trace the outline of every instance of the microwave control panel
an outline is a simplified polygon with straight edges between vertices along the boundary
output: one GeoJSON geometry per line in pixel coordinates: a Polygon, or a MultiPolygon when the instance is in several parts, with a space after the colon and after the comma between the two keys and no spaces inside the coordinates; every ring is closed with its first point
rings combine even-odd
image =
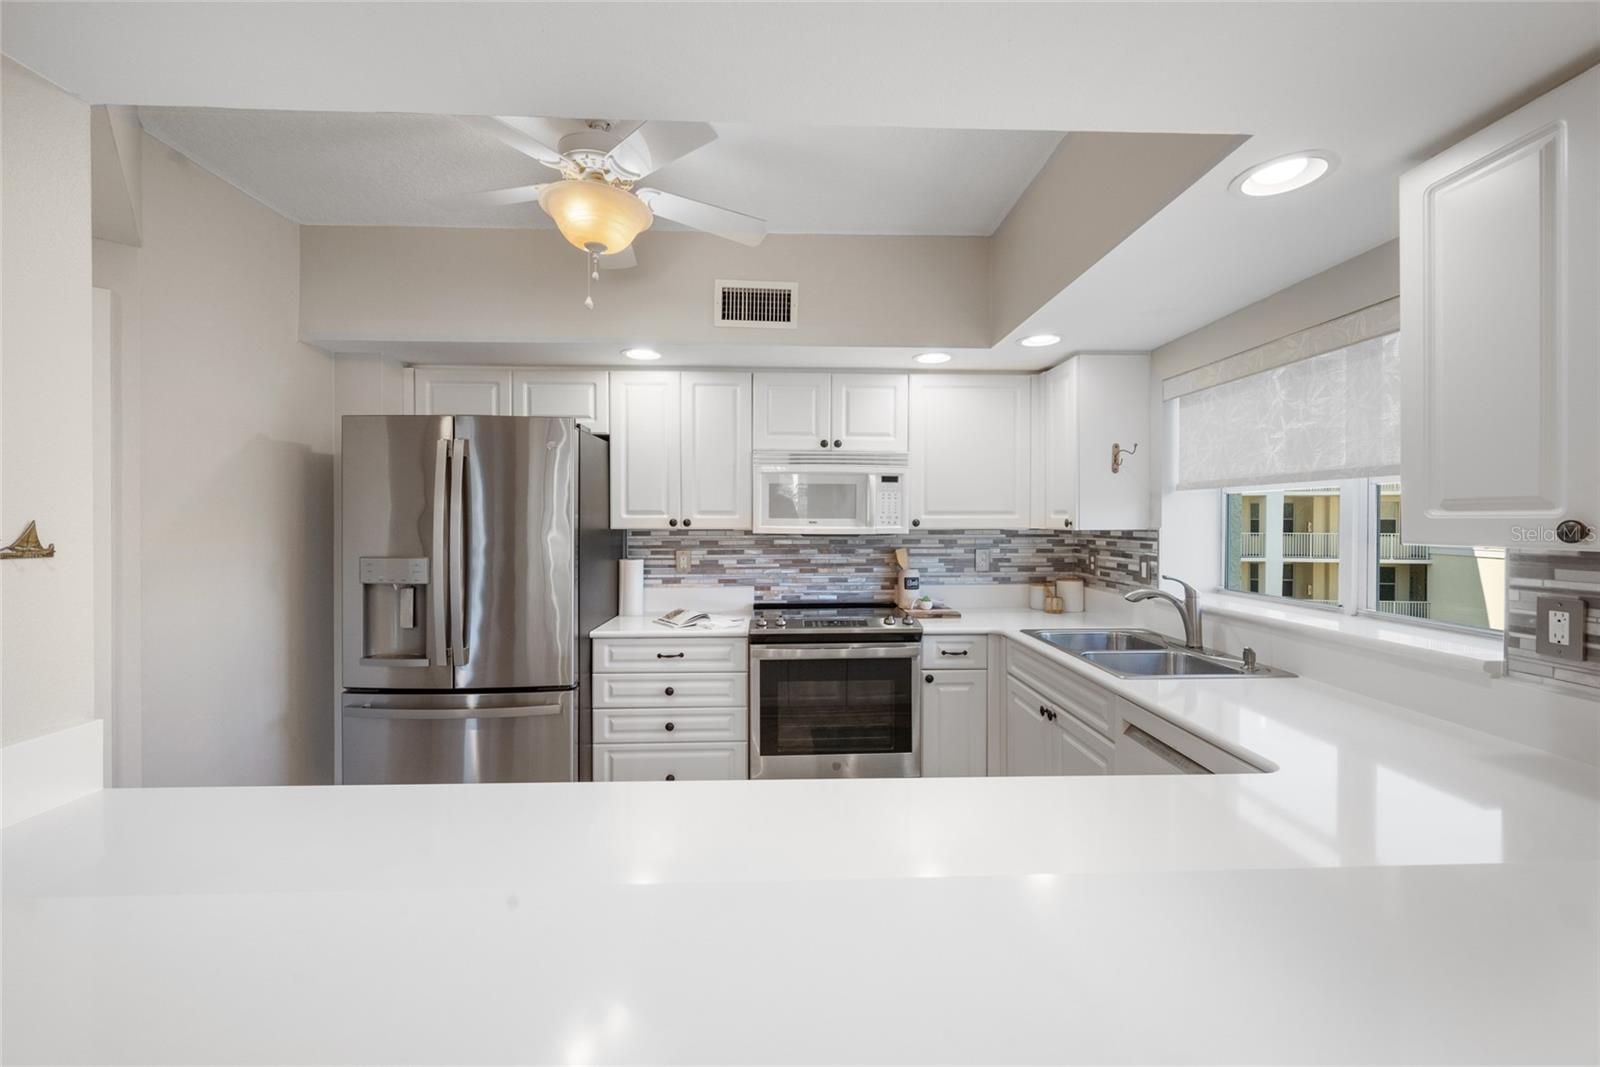
{"type": "Polygon", "coordinates": [[[903,507],[903,481],[899,475],[882,475],[879,481],[874,518],[874,527],[878,529],[897,528],[904,528],[903,507]]]}

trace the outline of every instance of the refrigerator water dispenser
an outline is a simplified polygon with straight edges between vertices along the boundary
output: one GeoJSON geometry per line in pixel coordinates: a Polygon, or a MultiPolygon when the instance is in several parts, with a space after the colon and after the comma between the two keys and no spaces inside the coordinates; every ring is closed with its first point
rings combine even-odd
{"type": "Polygon", "coordinates": [[[383,666],[427,666],[427,602],[429,586],[429,561],[425,558],[360,557],[358,572],[364,599],[362,664],[383,666]]]}

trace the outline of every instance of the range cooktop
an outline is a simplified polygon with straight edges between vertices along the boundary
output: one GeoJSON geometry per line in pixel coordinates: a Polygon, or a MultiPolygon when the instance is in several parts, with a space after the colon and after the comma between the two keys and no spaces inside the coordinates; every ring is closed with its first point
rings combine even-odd
{"type": "Polygon", "coordinates": [[[751,623],[751,640],[796,633],[849,637],[856,639],[902,640],[921,636],[921,623],[890,604],[792,601],[757,604],[751,623]]]}

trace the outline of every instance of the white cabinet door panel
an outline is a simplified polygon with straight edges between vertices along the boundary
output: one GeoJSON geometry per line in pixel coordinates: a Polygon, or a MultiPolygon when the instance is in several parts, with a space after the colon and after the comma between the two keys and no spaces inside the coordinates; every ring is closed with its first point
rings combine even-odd
{"type": "Polygon", "coordinates": [[[610,376],[611,416],[614,428],[610,451],[611,473],[611,525],[618,529],[658,529],[678,525],[680,513],[680,423],[679,374],[675,372],[617,372],[610,376]]]}
{"type": "Polygon", "coordinates": [[[599,781],[618,781],[738,780],[748,778],[748,749],[746,743],[706,744],[597,744],[594,748],[594,780],[599,781]]]}
{"type": "Polygon", "coordinates": [[[902,374],[833,374],[831,378],[831,447],[848,451],[905,452],[909,450],[909,376],[902,374]]]}
{"type": "Polygon", "coordinates": [[[804,451],[822,449],[824,440],[831,446],[831,413],[830,375],[825,373],[755,373],[753,381],[753,449],[760,450],[804,451]]]}
{"type": "Polygon", "coordinates": [[[1047,703],[1041,695],[1026,684],[1013,677],[1007,677],[1005,689],[1006,774],[1010,776],[1034,776],[1050,774],[1056,762],[1054,747],[1057,743],[1051,728],[1042,715],[1041,708],[1047,703]]]}
{"type": "Polygon", "coordinates": [[[1068,714],[1053,708],[1055,716],[1048,724],[1053,735],[1050,750],[1050,773],[1058,775],[1098,775],[1110,773],[1114,747],[1111,741],[1088,729],[1068,714]]]}
{"type": "Polygon", "coordinates": [[[922,727],[922,777],[983,776],[987,773],[986,749],[988,673],[983,670],[946,670],[926,672],[923,681],[922,727]]]}
{"type": "Polygon", "coordinates": [[[1546,537],[1566,518],[1600,527],[1600,440],[1595,413],[1600,407],[1600,145],[1600,68],[1580,76],[1406,174],[1400,183],[1403,526],[1408,542],[1445,545],[1513,545],[1546,537]]]}
{"type": "Polygon", "coordinates": [[[692,708],[743,707],[747,705],[749,683],[747,674],[637,674],[594,675],[593,704],[595,708],[692,708]]]}
{"type": "Polygon", "coordinates": [[[751,505],[751,374],[740,372],[684,372],[681,377],[682,488],[681,515],[685,526],[718,530],[749,530],[752,524],[751,505]]]}
{"type": "Polygon", "coordinates": [[[1030,454],[1031,450],[1032,380],[1026,375],[917,376],[912,400],[911,519],[923,529],[1028,528],[1031,524],[1030,454]]]}
{"type": "Polygon", "coordinates": [[[1075,527],[1084,530],[1146,529],[1149,524],[1149,484],[1156,453],[1149,440],[1150,356],[1143,354],[1086,354],[1073,358],[1079,365],[1073,387],[1076,404],[1076,442],[1078,510],[1075,527]],[[1118,472],[1112,472],[1112,448],[1115,443],[1125,450],[1118,472]]]}
{"type": "Polygon", "coordinates": [[[609,433],[609,374],[605,371],[588,371],[577,369],[530,369],[513,372],[511,386],[511,413],[518,415],[554,417],[572,417],[595,433],[609,433]]]}
{"type": "Polygon", "coordinates": [[[512,413],[512,371],[508,369],[485,368],[419,367],[414,370],[415,390],[415,410],[416,414],[463,415],[503,415],[512,413]]]}
{"type": "Polygon", "coordinates": [[[593,670],[595,674],[622,672],[742,672],[748,669],[748,642],[743,637],[731,638],[689,637],[683,638],[661,637],[657,638],[600,638],[593,641],[593,670]]]}
{"type": "Polygon", "coordinates": [[[745,708],[649,709],[617,709],[595,708],[594,713],[594,742],[599,743],[690,743],[700,741],[741,741],[747,738],[749,715],[745,708]]]}

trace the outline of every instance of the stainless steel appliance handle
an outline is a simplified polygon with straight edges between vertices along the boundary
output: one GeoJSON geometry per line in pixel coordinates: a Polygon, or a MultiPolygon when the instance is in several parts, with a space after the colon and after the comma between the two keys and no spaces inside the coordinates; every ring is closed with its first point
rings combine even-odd
{"type": "Polygon", "coordinates": [[[771,646],[756,646],[751,648],[750,655],[752,660],[836,659],[883,659],[914,658],[920,655],[920,642],[905,643],[819,644],[771,646]]]}
{"type": "Polygon", "coordinates": [[[489,708],[473,708],[451,707],[446,708],[390,707],[371,705],[351,705],[344,709],[347,715],[385,719],[422,719],[461,720],[477,718],[502,718],[527,717],[559,714],[563,709],[560,703],[489,708]]]}
{"type": "Polygon", "coordinates": [[[465,643],[464,543],[465,539],[464,499],[463,481],[468,442],[464,439],[455,439],[450,444],[451,466],[450,489],[449,579],[451,660],[454,666],[459,667],[468,663],[469,651],[465,643]]]}
{"type": "Polygon", "coordinates": [[[429,607],[428,638],[430,666],[440,667],[449,665],[446,638],[446,609],[447,583],[445,573],[446,561],[447,477],[450,440],[441,438],[436,442],[432,518],[432,538],[429,583],[427,594],[429,607]]]}

